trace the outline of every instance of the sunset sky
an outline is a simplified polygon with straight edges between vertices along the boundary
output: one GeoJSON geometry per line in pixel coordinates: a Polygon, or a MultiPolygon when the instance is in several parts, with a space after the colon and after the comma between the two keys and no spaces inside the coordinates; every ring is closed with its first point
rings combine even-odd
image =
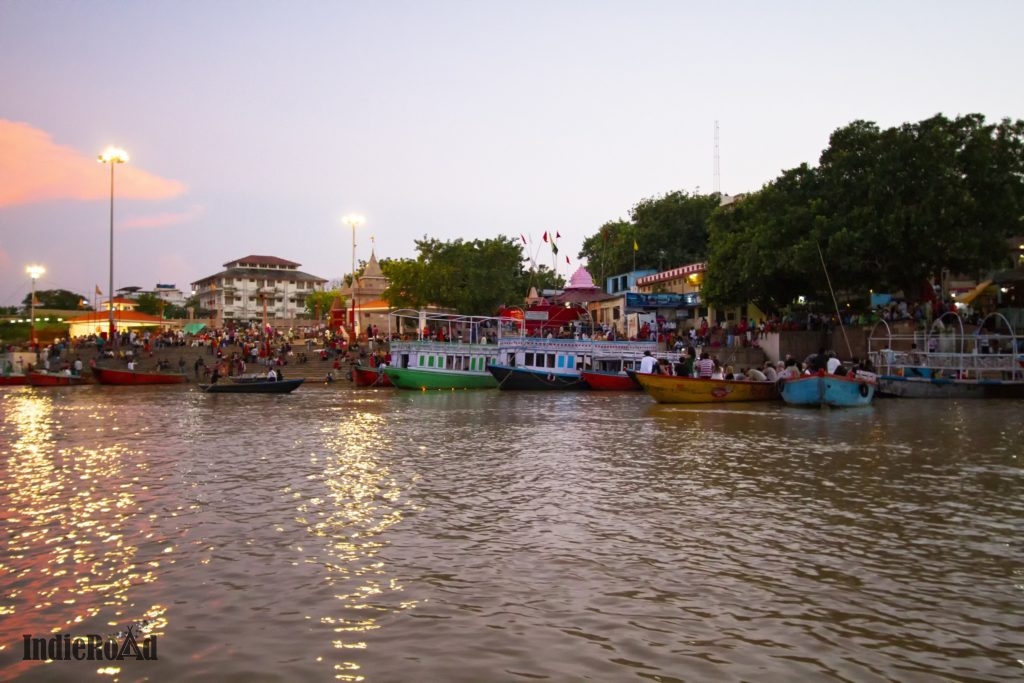
{"type": "Polygon", "coordinates": [[[110,170],[95,158],[108,144],[126,148],[132,160],[115,171],[115,287],[173,283],[183,290],[230,260],[250,254],[274,255],[301,263],[303,271],[332,280],[351,271],[352,235],[341,216],[354,211],[367,217],[357,236],[357,259],[368,259],[373,238],[378,258],[415,256],[414,240],[426,236],[443,240],[528,236],[528,255],[550,264],[544,231],[559,231],[562,275],[575,271],[580,243],[607,221],[627,218],[636,201],[676,190],[708,192],[714,188],[714,122],[720,123],[720,188],[729,194],[756,190],[789,167],[816,162],[832,131],[860,118],[888,127],[942,113],[948,116],[977,112],[992,120],[1024,117],[1019,68],[1024,64],[1024,2],[731,2],[559,0],[385,2],[217,0],[207,2],[2,0],[0,12],[0,305],[19,303],[31,288],[24,267],[35,262],[47,267],[38,289],[68,289],[90,297],[96,285],[108,290],[110,170]]]}

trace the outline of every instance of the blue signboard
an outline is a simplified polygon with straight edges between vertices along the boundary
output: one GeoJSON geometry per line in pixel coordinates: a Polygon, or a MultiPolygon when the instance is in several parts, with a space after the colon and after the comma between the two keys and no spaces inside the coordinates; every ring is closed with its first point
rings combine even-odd
{"type": "Polygon", "coordinates": [[[626,309],[651,308],[687,308],[701,305],[699,293],[680,294],[676,293],[626,293],[626,309]]]}

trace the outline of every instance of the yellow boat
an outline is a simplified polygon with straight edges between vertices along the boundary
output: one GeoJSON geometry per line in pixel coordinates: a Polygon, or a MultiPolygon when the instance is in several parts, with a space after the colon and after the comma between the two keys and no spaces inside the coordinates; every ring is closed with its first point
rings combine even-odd
{"type": "Polygon", "coordinates": [[[646,393],[659,403],[710,403],[778,400],[779,394],[776,383],[768,381],[722,380],[702,379],[678,376],[636,373],[635,377],[646,393]]]}

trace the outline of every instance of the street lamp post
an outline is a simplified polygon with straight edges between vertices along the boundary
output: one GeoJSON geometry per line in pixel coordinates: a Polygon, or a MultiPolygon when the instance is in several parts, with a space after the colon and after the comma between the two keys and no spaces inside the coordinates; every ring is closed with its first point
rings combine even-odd
{"type": "Polygon", "coordinates": [[[114,169],[117,164],[128,162],[129,157],[126,151],[120,148],[108,147],[98,156],[99,163],[110,164],[110,195],[109,260],[108,305],[108,341],[116,346],[114,314],[114,291],[113,287],[114,255],[114,169]]]}
{"type": "Polygon", "coordinates": [[[31,265],[25,268],[31,279],[30,318],[30,342],[33,347],[37,347],[37,341],[35,333],[34,318],[35,294],[35,285],[36,281],[41,275],[45,273],[45,268],[39,265],[31,265]]]}
{"type": "Polygon", "coordinates": [[[356,228],[365,223],[365,217],[358,214],[348,214],[341,219],[352,228],[352,306],[353,342],[355,342],[358,326],[358,311],[356,295],[357,291],[356,264],[356,228]]]}

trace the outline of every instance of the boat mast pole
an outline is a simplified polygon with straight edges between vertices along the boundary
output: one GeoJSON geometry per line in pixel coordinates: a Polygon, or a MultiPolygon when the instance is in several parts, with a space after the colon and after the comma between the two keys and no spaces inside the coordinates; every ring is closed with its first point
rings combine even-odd
{"type": "Polygon", "coordinates": [[[849,356],[852,360],[853,352],[845,328],[842,321],[842,318],[830,279],[821,248],[816,240],[816,245],[823,267],[827,282],[834,305],[837,316],[842,333],[848,349],[849,356]]]}

